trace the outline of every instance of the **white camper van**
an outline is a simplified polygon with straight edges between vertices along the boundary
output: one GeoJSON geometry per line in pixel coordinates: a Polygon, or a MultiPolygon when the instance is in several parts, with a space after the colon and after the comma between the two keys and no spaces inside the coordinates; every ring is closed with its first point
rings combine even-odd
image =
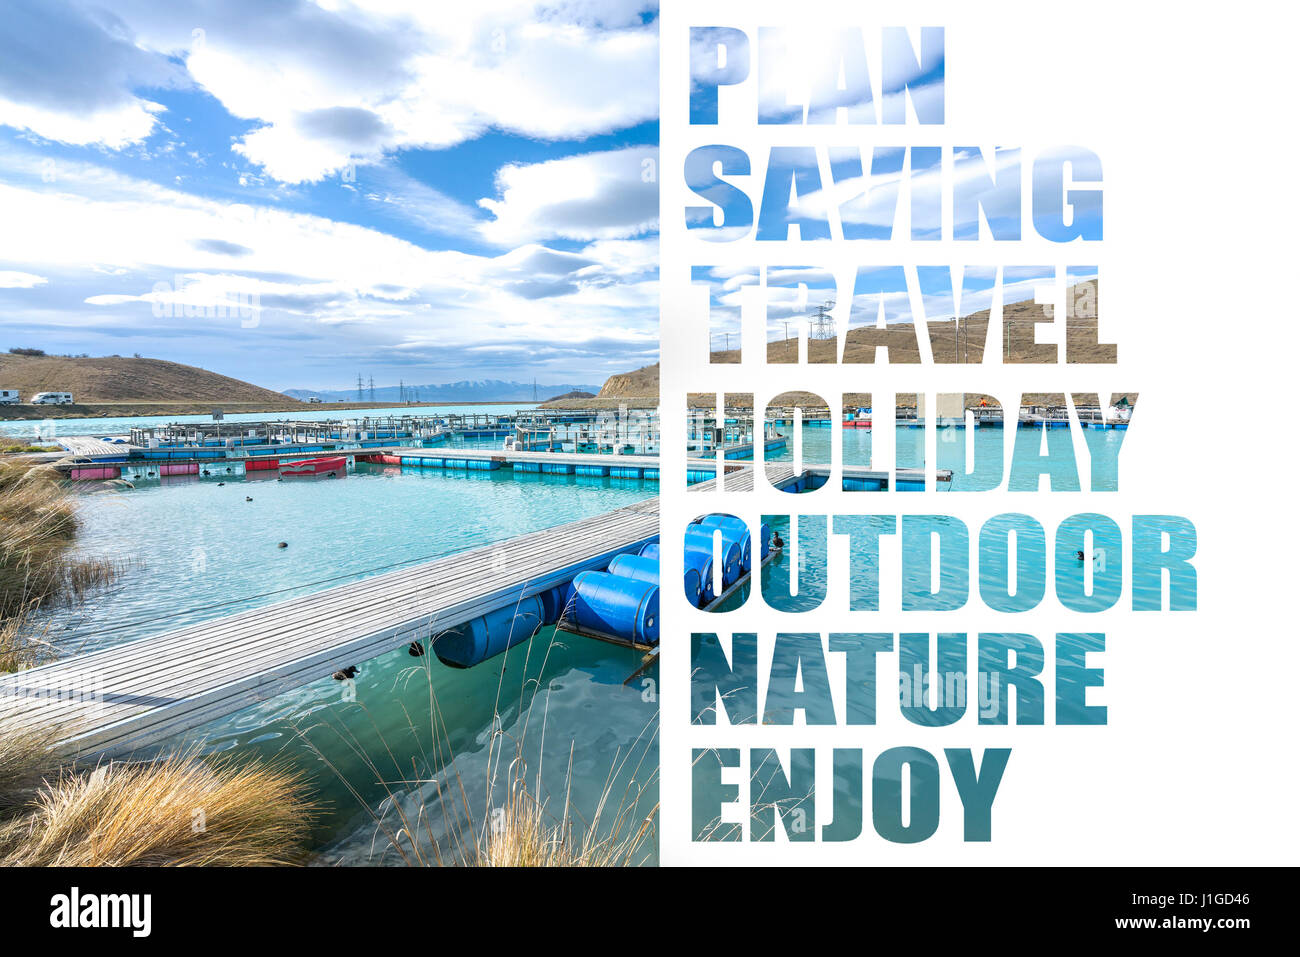
{"type": "Polygon", "coordinates": [[[73,404],[73,397],[71,393],[63,392],[40,392],[32,397],[31,402],[34,405],[60,405],[73,404]]]}
{"type": "Polygon", "coordinates": [[[4,389],[0,389],[0,405],[19,404],[21,400],[18,390],[4,389]]]}

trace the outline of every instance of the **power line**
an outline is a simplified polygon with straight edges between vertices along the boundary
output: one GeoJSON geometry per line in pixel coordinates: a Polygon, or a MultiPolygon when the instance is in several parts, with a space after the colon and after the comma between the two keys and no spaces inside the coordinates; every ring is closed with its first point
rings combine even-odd
{"type": "Polygon", "coordinates": [[[827,300],[817,308],[810,318],[810,338],[817,340],[828,340],[836,338],[835,323],[830,311],[835,305],[835,300],[827,300]]]}

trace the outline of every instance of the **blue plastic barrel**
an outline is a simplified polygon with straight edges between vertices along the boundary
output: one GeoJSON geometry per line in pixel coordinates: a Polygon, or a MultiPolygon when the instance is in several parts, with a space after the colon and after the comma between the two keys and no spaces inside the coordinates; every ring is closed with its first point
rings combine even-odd
{"type": "Polygon", "coordinates": [[[698,571],[688,567],[684,572],[683,581],[684,593],[688,601],[695,607],[700,607],[703,589],[703,581],[698,571]]]}
{"type": "Polygon", "coordinates": [[[571,584],[567,583],[540,593],[538,597],[542,604],[542,622],[547,625],[555,624],[562,616],[571,594],[571,584]]]}
{"type": "Polygon", "coordinates": [[[607,570],[610,574],[618,575],[652,583],[656,585],[660,584],[660,574],[658,558],[624,553],[616,556],[610,561],[607,570]]]}
{"type": "MultiPolygon", "coordinates": [[[[702,607],[710,602],[716,597],[713,585],[713,563],[712,550],[686,548],[684,552],[684,566],[689,577],[689,571],[693,571],[698,575],[700,582],[700,590],[694,602],[697,607],[702,607]]],[[[653,542],[642,547],[640,555],[658,561],[660,556],[659,543],[653,542]]],[[[688,584],[686,589],[688,598],[692,596],[692,590],[688,584]]]]}
{"type": "Polygon", "coordinates": [[[696,527],[711,533],[716,529],[721,531],[724,542],[733,542],[740,547],[740,557],[739,561],[741,573],[748,573],[752,567],[751,546],[751,537],[747,526],[743,521],[732,516],[713,514],[704,517],[696,523],[696,527]]]}
{"type": "MultiPolygon", "coordinates": [[[[741,577],[740,557],[742,552],[739,544],[724,533],[721,550],[723,587],[727,588],[741,577]]],[[[684,533],[684,548],[689,551],[704,551],[711,559],[714,554],[714,536],[711,530],[702,529],[696,526],[689,526],[684,533]]]]}
{"type": "MultiPolygon", "coordinates": [[[[692,571],[700,582],[699,590],[692,602],[699,608],[715,599],[713,584],[713,559],[711,551],[707,553],[701,550],[687,548],[684,552],[684,563],[688,583],[692,571]]],[[[691,599],[691,588],[687,584],[687,598],[691,599]]]]}
{"type": "MultiPolygon", "coordinates": [[[[752,540],[749,528],[743,520],[733,516],[715,513],[705,517],[698,523],[703,529],[720,528],[740,535],[742,551],[741,565],[743,573],[752,570],[752,540]]],[[[760,562],[767,557],[770,551],[771,529],[767,523],[760,523],[760,562]]]]}
{"type": "Polygon", "coordinates": [[[630,641],[646,644],[658,643],[659,588],[653,584],[606,572],[583,571],[573,579],[574,598],[569,611],[569,619],[581,628],[630,641]]]}
{"type": "Polygon", "coordinates": [[[543,604],[538,596],[531,596],[448,630],[434,637],[433,650],[441,662],[454,667],[467,668],[482,662],[533,636],[543,624],[543,604]]]}
{"type": "MultiPolygon", "coordinates": [[[[607,569],[609,573],[649,582],[658,585],[660,581],[660,563],[657,554],[653,557],[644,555],[620,554],[613,559],[607,569]]],[[[697,608],[700,603],[702,580],[699,570],[691,565],[688,557],[687,566],[684,570],[683,581],[684,592],[689,602],[697,608]]]]}
{"type": "MultiPolygon", "coordinates": [[[[707,551],[687,548],[684,553],[684,566],[686,570],[696,572],[700,581],[700,590],[695,603],[698,607],[702,607],[716,598],[713,585],[713,558],[711,549],[707,551]]],[[[659,561],[660,553],[658,542],[652,542],[642,547],[639,555],[659,561]]],[[[688,599],[691,594],[691,590],[688,586],[687,591],[688,599]]]]}

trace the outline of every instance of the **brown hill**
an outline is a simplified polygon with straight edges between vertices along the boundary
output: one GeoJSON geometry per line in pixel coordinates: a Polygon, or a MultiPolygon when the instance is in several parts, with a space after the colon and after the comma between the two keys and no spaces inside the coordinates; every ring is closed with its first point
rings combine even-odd
{"type": "Polygon", "coordinates": [[[597,397],[602,399],[615,398],[646,398],[653,397],[657,400],[659,389],[659,364],[655,363],[628,373],[614,375],[607,380],[597,397]]]}
{"type": "Polygon", "coordinates": [[[583,399],[591,399],[596,398],[594,394],[586,391],[578,390],[572,390],[561,395],[553,397],[546,402],[553,402],[562,400],[583,399]]]}
{"type": "Polygon", "coordinates": [[[198,368],[158,359],[117,357],[85,358],[47,356],[34,357],[0,354],[0,388],[19,390],[25,402],[35,393],[43,391],[71,392],[78,404],[118,402],[181,401],[292,404],[283,394],[236,379],[198,368]]]}
{"type": "MultiPolygon", "coordinates": [[[[957,320],[918,322],[914,330],[906,324],[896,324],[883,331],[862,327],[848,330],[841,362],[873,363],[877,345],[888,345],[890,364],[920,363],[920,355],[917,338],[928,333],[935,363],[982,362],[991,310],[983,310],[957,320]]],[[[1097,343],[1097,279],[1074,285],[1068,290],[1067,301],[1089,307],[1076,309],[1080,316],[1067,318],[1063,360],[1073,363],[1103,363],[1115,361],[1115,346],[1097,343]]],[[[1003,350],[1007,364],[1054,361],[1056,346],[1033,345],[1035,326],[1046,318],[1040,305],[1031,299],[1003,306],[1003,350]]],[[[657,405],[660,367],[657,363],[632,372],[609,377],[596,400],[589,401],[586,406],[605,406],[621,401],[644,405],[649,398],[657,405]]],[[[811,340],[808,344],[808,363],[832,363],[837,362],[838,340],[811,340]]],[[[797,362],[798,338],[767,343],[768,362],[797,362]]],[[[740,363],[741,354],[739,349],[712,353],[713,363],[740,363]]],[[[811,396],[803,392],[792,399],[791,404],[808,404],[811,396]]],[[[870,396],[865,394],[853,396],[853,402],[870,406],[870,396]]],[[[692,394],[692,406],[716,401],[692,394]]]]}
{"type": "MultiPolygon", "coordinates": [[[[935,364],[983,361],[991,310],[983,310],[957,320],[925,322],[893,324],[883,331],[865,326],[848,330],[841,361],[845,363],[873,363],[877,346],[889,346],[889,364],[920,363],[917,337],[928,334],[935,364]]],[[[1066,301],[1081,304],[1078,316],[1066,318],[1065,350],[1060,359],[1072,363],[1106,363],[1115,361],[1115,346],[1097,342],[1097,279],[1070,286],[1066,301]]],[[[1031,299],[1003,305],[1003,353],[1006,364],[1055,363],[1058,349],[1052,345],[1034,344],[1035,328],[1047,318],[1041,305],[1031,299]]],[[[833,340],[810,340],[808,347],[808,363],[836,363],[838,341],[833,340]]],[[[767,343],[768,362],[797,362],[798,338],[767,343]]],[[[714,352],[713,363],[739,363],[740,350],[714,352]]]]}

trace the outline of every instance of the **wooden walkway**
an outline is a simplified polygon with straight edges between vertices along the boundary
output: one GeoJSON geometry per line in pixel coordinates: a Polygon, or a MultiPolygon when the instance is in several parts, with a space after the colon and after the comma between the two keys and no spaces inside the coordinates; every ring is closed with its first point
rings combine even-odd
{"type": "Polygon", "coordinates": [[[136,446],[103,441],[99,437],[85,436],[69,436],[55,440],[60,446],[73,455],[80,457],[106,456],[115,457],[126,456],[136,446]]]}
{"type": "Polygon", "coordinates": [[[633,467],[658,469],[659,457],[655,455],[579,453],[532,450],[472,449],[451,446],[424,448],[395,446],[360,450],[342,450],[334,454],[354,455],[360,458],[369,455],[381,454],[416,459],[420,458],[486,461],[497,460],[504,466],[525,463],[604,467],[633,467]]]}
{"type": "Polygon", "coordinates": [[[0,679],[0,729],[7,730],[36,725],[60,727],[60,752],[85,758],[129,753],[329,675],[562,583],[583,569],[604,567],[613,555],[655,538],[659,532],[658,499],[652,499],[608,513],[267,606],[126,643],[0,679]]]}
{"type": "MultiPolygon", "coordinates": [[[[346,454],[359,456],[383,454],[415,459],[423,458],[442,459],[499,460],[503,466],[519,463],[540,463],[578,466],[659,468],[659,456],[633,454],[619,455],[522,450],[518,451],[424,448],[394,446],[357,451],[348,449],[346,454]]],[[[844,465],[841,470],[846,477],[874,479],[888,484],[892,473],[888,470],[875,470],[862,466],[844,465]]],[[[767,463],[766,473],[774,482],[792,480],[795,476],[792,462],[767,463]]],[[[717,452],[723,450],[716,450],[701,457],[694,456],[687,458],[687,469],[705,471],[717,469],[717,452]]],[[[924,481],[924,469],[900,467],[894,471],[898,480],[916,482],[924,481]]],[[[750,459],[724,459],[727,470],[749,470],[755,463],[750,459]]],[[[805,463],[803,472],[829,473],[829,466],[805,463]]],[[[939,483],[951,481],[951,470],[935,469],[934,473],[939,483]]]]}
{"type": "MultiPolygon", "coordinates": [[[[464,459],[483,461],[495,459],[501,461],[503,466],[528,463],[623,468],[629,467],[658,469],[660,461],[658,455],[577,453],[531,450],[484,450],[452,448],[443,449],[437,448],[386,447],[361,451],[349,450],[347,454],[355,454],[358,458],[375,454],[393,455],[405,458],[464,459]]],[[[716,469],[716,458],[688,458],[688,468],[716,469]]],[[[727,468],[732,469],[745,468],[753,464],[751,460],[727,460],[727,468]]]]}
{"type": "MultiPolygon", "coordinates": [[[[604,567],[615,554],[635,548],[659,535],[659,502],[656,497],[611,512],[273,604],[118,645],[0,678],[0,732],[39,726],[60,728],[60,753],[92,760],[100,756],[129,754],[377,656],[568,581],[580,570],[604,567]]],[[[729,462],[725,485],[729,492],[753,489],[755,469],[729,462]]],[[[717,478],[693,487],[717,488],[717,478]]]]}

